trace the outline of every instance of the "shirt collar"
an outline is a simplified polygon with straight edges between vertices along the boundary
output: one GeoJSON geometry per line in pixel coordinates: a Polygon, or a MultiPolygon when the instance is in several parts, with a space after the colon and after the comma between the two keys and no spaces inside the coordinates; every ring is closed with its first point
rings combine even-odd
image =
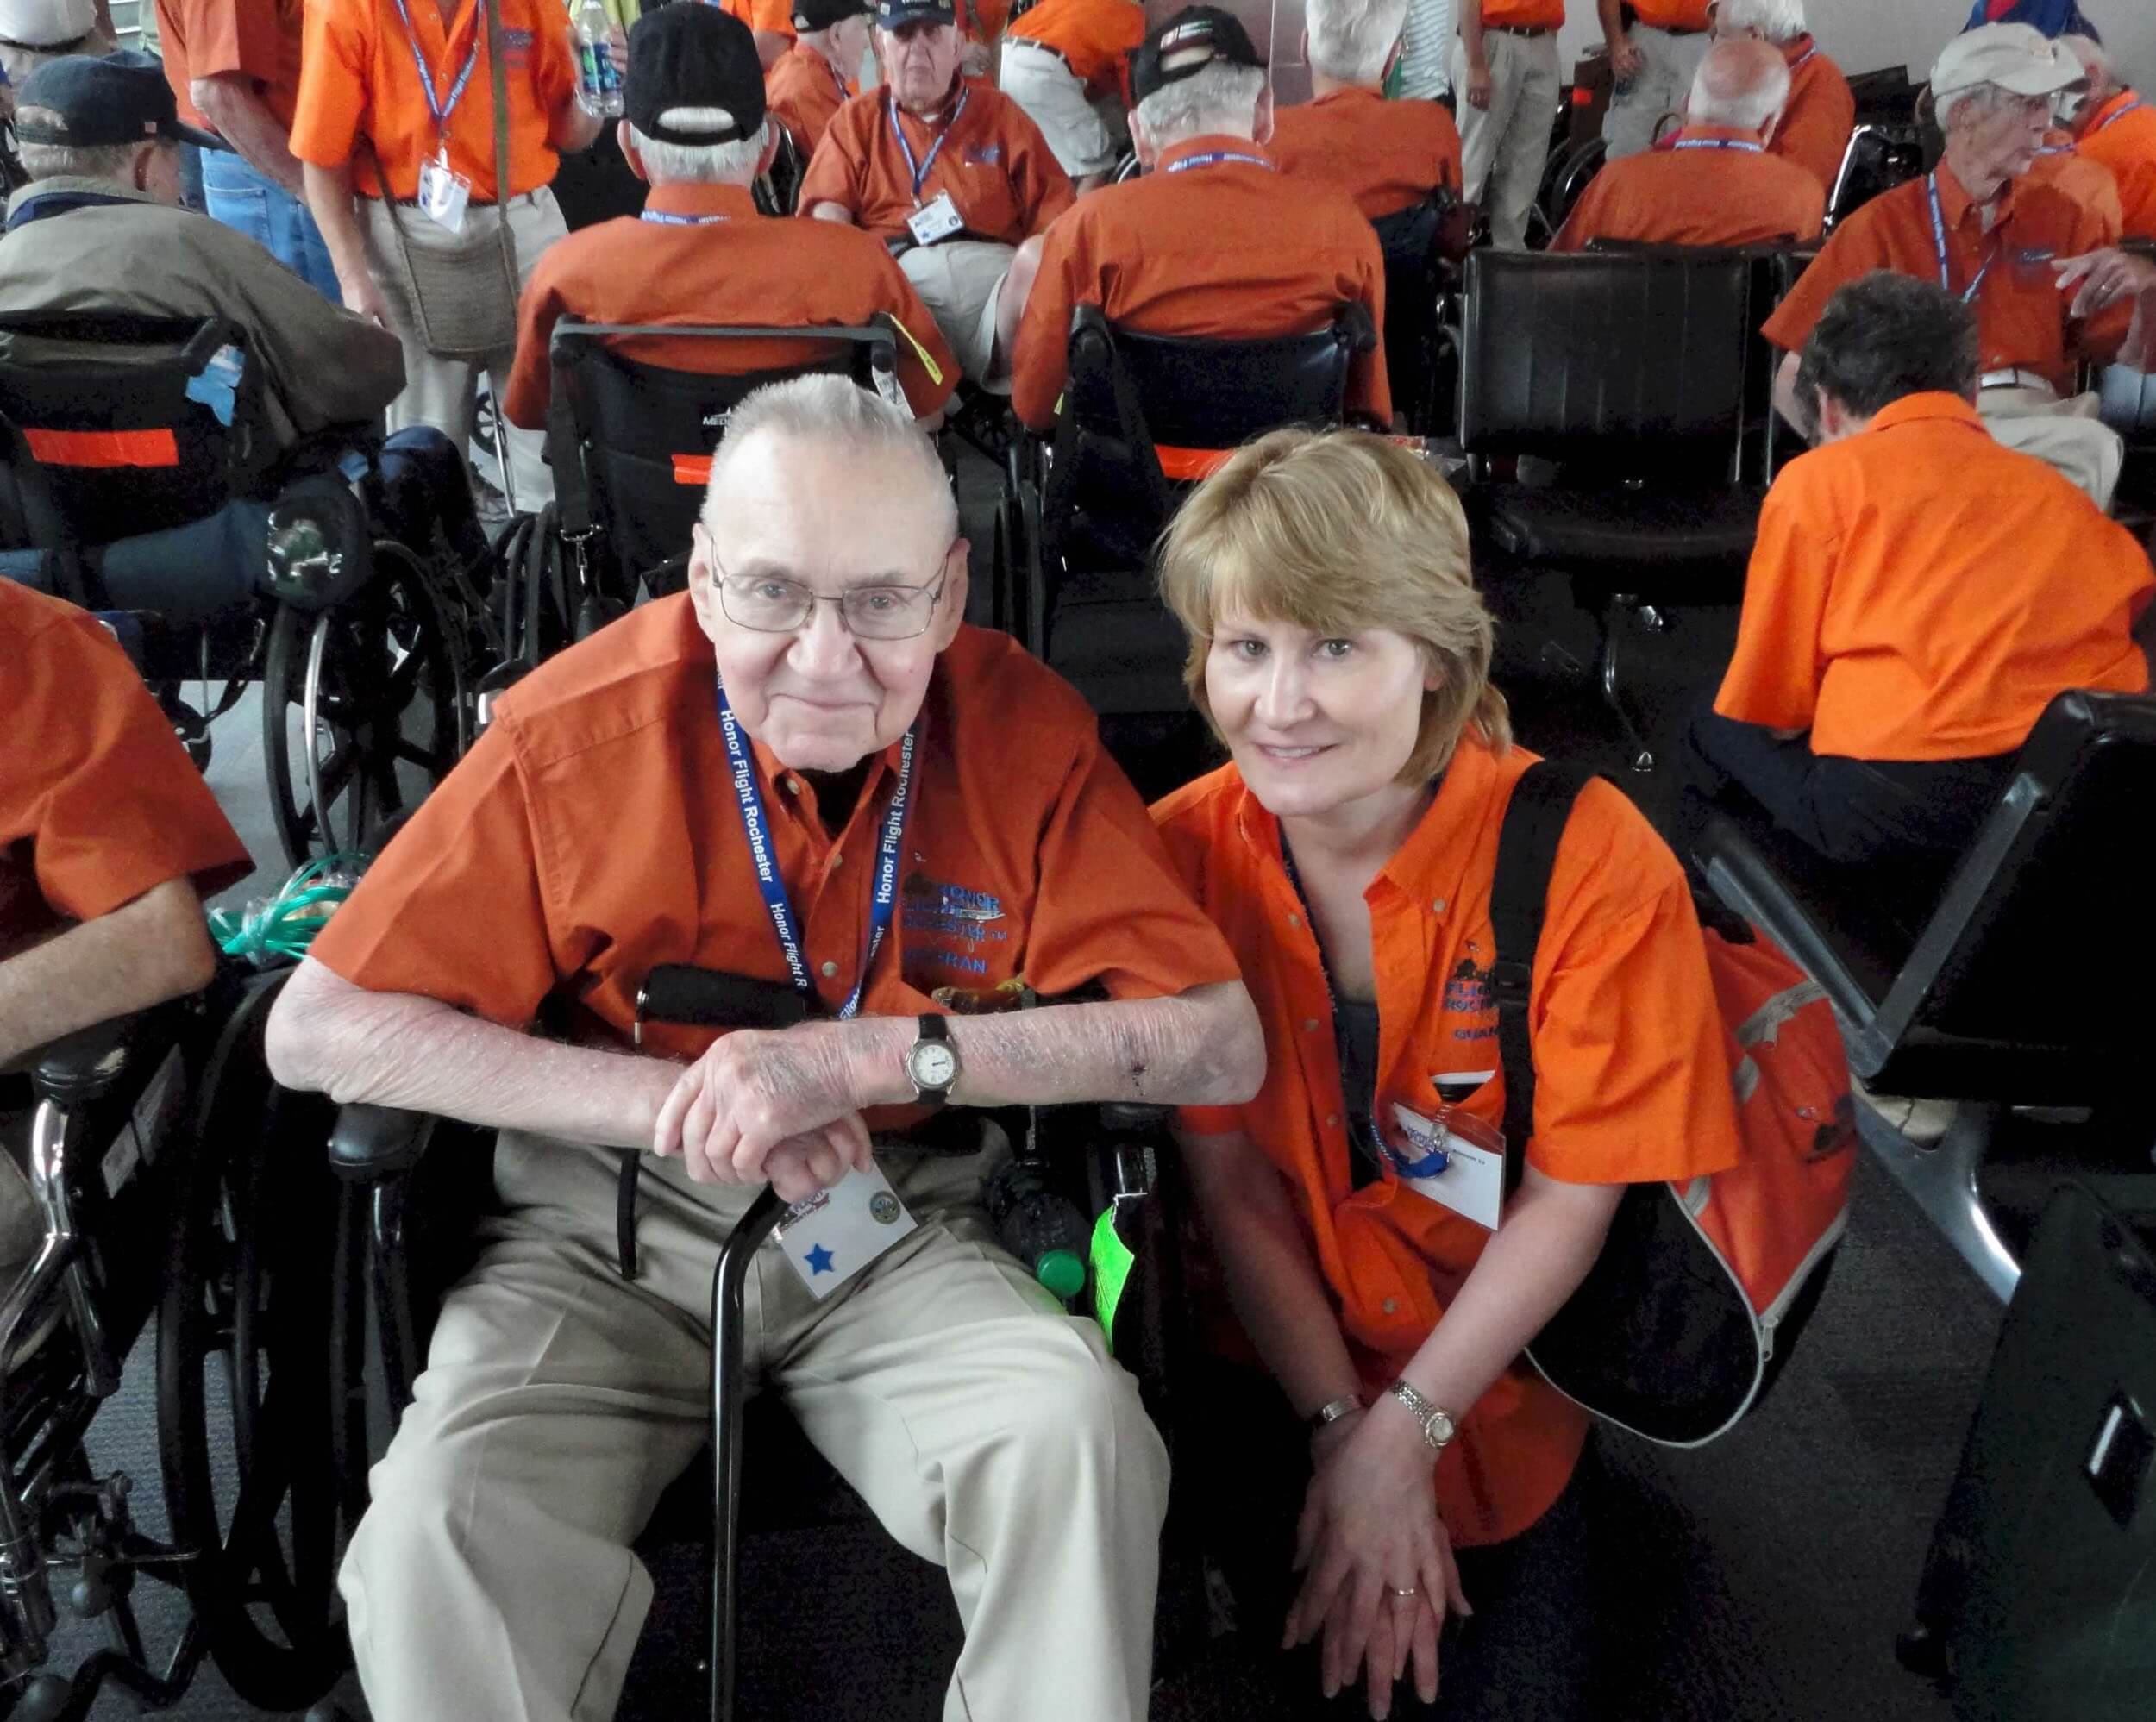
{"type": "Polygon", "coordinates": [[[160,201],[151,195],[110,178],[84,176],[57,176],[36,180],[14,192],[8,200],[7,212],[10,216],[18,205],[36,197],[55,196],[76,197],[97,197],[119,203],[155,204],[160,201]]]}
{"type": "Polygon", "coordinates": [[[1347,86],[1313,98],[1307,105],[1313,108],[1329,104],[1344,105],[1352,103],[1375,103],[1384,101],[1382,92],[1358,86],[1347,86]]]}
{"type": "Polygon", "coordinates": [[[1814,49],[1814,39],[1811,34],[1806,33],[1780,45],[1787,62],[1792,68],[1814,49]]]}
{"type": "Polygon", "coordinates": [[[1163,172],[1175,163],[1187,158],[1221,151],[1260,158],[1271,166],[1274,160],[1269,151],[1248,137],[1231,135],[1205,135],[1184,141],[1162,151],[1155,171],[1163,172]]]}
{"type": "MultiPolygon", "coordinates": [[[[1943,221],[1950,230],[1959,229],[1978,207],[1943,158],[1934,171],[1943,221]]],[[[2015,195],[2020,182],[2009,178],[1998,197],[1999,222],[2002,223],[2013,212],[2015,195]]]]}
{"type": "Polygon", "coordinates": [[[721,216],[732,218],[747,218],[759,215],[749,187],[737,185],[702,182],[673,182],[652,186],[645,207],[655,213],[684,216],[721,216]]]}
{"type": "Polygon", "coordinates": [[[2091,132],[2109,119],[2138,99],[2134,91],[2130,88],[2122,88],[2109,99],[2090,117],[2085,131],[2091,132]]]}
{"type": "Polygon", "coordinates": [[[1981,429],[1984,423],[1975,407],[1959,397],[1943,391],[1926,391],[1903,397],[1881,410],[1872,419],[1865,434],[1891,429],[1902,424],[1930,421],[1961,423],[1981,429]]]}

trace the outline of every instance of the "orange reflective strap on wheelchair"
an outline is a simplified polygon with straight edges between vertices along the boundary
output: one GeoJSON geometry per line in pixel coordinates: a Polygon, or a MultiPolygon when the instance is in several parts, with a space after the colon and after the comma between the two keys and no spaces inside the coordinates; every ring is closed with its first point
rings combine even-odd
{"type": "Polygon", "coordinates": [[[679,485],[700,487],[708,484],[711,464],[711,456],[708,454],[698,455],[676,453],[673,457],[674,481],[679,485]]]}
{"type": "Polygon", "coordinates": [[[180,464],[176,438],[171,428],[120,431],[78,430],[27,428],[22,433],[34,459],[45,465],[84,468],[174,467],[180,464]]]}
{"type": "Polygon", "coordinates": [[[1177,482],[1197,482],[1208,477],[1225,463],[1234,450],[1191,449],[1156,444],[1156,453],[1163,477],[1177,482]]]}

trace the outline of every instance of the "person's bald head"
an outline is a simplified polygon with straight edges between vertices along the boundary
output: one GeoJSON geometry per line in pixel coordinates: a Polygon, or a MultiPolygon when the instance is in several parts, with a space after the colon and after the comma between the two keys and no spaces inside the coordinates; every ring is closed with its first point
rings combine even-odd
{"type": "Polygon", "coordinates": [[[1702,59],[1686,109],[1688,122],[1762,133],[1769,132],[1787,105],[1792,80],[1782,51],[1766,41],[1747,38],[1732,38],[1714,42],[1702,59]]]}

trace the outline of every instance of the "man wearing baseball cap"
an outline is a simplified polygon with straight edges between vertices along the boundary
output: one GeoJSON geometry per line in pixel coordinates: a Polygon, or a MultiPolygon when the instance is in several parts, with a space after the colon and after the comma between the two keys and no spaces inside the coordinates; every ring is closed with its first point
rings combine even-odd
{"type": "Polygon", "coordinates": [[[1836,291],[1878,268],[1932,280],[1977,311],[1981,348],[1979,409],[1996,440],[2050,461],[2107,507],[2122,454],[2117,436],[2095,420],[2093,398],[2071,398],[2075,367],[2083,360],[2147,366],[2143,334],[2156,300],[2140,287],[2141,274],[2106,250],[2109,236],[2094,214],[2051,186],[2026,179],[2051,123],[2053,97],[2084,78],[2079,62],[2025,24],[1983,26],[1955,38],[1937,59],[1930,85],[1946,150],[1938,168],[1868,203],[1838,228],[1827,247],[1763,328],[1765,337],[1785,353],[1775,387],[1781,414],[1808,435],[1812,428],[1795,388],[1799,353],[1836,291]]]}
{"type": "MultiPolygon", "coordinates": [[[[518,345],[505,399],[511,423],[536,430],[545,427],[551,382],[548,348],[555,325],[565,314],[598,323],[859,327],[882,312],[899,325],[899,380],[917,417],[940,415],[959,372],[932,319],[885,247],[863,232],[832,224],[768,218],[757,212],[749,187],[775,149],[775,122],[767,118],[763,76],[752,33],[734,17],[711,6],[674,3],[648,12],[631,27],[619,144],[632,170],[652,186],[643,213],[583,229],[548,250],[520,299],[518,345]]],[[[808,343],[679,339],[625,342],[627,357],[670,368],[713,373],[776,369],[814,360],[819,350],[808,343]]]]}
{"type": "MultiPolygon", "coordinates": [[[[1278,336],[1326,327],[1346,302],[1364,304],[1376,329],[1384,325],[1382,255],[1373,229],[1345,194],[1320,185],[1287,181],[1263,146],[1273,123],[1265,66],[1240,22],[1215,6],[1188,6],[1156,29],[1131,60],[1131,136],[1147,177],[1092,191],[1048,231],[1020,328],[1014,358],[1012,404],[1022,421],[1038,429],[1052,424],[1067,374],[1067,341],[1075,308],[1097,304],[1111,323],[1150,334],[1219,338],[1278,336]]],[[[1348,382],[1348,406],[1388,426],[1392,410],[1382,347],[1356,357],[1348,382]]]]}
{"type": "Polygon", "coordinates": [[[838,110],[858,91],[858,74],[869,48],[873,0],[794,0],[792,20],[796,33],[793,44],[767,72],[764,81],[768,110],[792,136],[805,162],[812,156],[838,110]]]}
{"type": "Polygon", "coordinates": [[[875,20],[887,86],[856,97],[833,119],[800,188],[799,210],[817,218],[860,226],[891,247],[969,378],[993,385],[1004,370],[1024,299],[1021,280],[1005,289],[1018,249],[1070,206],[1074,189],[1036,123],[995,85],[962,74],[966,43],[949,0],[880,0],[875,20]]]}

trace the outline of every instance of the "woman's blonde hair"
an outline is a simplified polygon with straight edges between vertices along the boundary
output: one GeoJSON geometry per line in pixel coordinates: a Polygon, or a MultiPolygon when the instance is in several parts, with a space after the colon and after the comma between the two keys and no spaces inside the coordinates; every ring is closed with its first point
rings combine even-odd
{"type": "Polygon", "coordinates": [[[1512,741],[1507,701],[1489,679],[1495,629],[1471,578],[1467,523],[1459,500],[1441,475],[1417,455],[1381,437],[1357,430],[1272,432],[1239,450],[1185,502],[1161,542],[1162,594],[1190,636],[1184,678],[1194,702],[1217,731],[1205,687],[1206,661],[1220,616],[1231,612],[1288,623],[1325,636],[1388,629],[1416,642],[1438,686],[1424,692],[1416,746],[1399,780],[1426,781],[1444,770],[1470,722],[1495,753],[1512,741]]]}

